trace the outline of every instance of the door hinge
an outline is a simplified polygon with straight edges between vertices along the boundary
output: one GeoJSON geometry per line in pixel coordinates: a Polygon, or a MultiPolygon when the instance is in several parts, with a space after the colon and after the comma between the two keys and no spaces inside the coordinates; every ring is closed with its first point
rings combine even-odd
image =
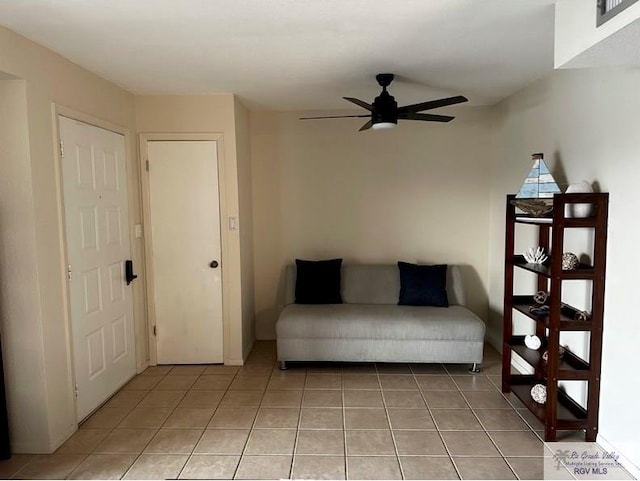
{"type": "Polygon", "coordinates": [[[78,398],[78,394],[79,390],[78,391],[78,386],[76,383],[74,387],[75,397],[78,398]]]}
{"type": "Polygon", "coordinates": [[[72,276],[72,268],[70,264],[68,264],[67,269],[67,279],[70,280],[71,280],[72,276]]]}
{"type": "Polygon", "coordinates": [[[59,143],[59,147],[60,157],[63,158],[64,156],[64,144],[62,140],[60,140],[59,143]]]}
{"type": "Polygon", "coordinates": [[[156,336],[157,336],[156,324],[155,326],[154,324],[153,329],[153,335],[156,336]]]}
{"type": "Polygon", "coordinates": [[[149,168],[150,166],[149,160],[147,159],[145,164],[146,166],[146,171],[149,172],[149,168]]]}

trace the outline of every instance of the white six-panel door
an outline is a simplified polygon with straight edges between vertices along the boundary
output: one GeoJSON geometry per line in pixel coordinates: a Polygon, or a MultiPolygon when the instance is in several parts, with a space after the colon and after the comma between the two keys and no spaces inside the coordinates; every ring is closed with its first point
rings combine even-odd
{"type": "Polygon", "coordinates": [[[110,396],[135,374],[135,350],[131,286],[126,286],[124,263],[130,256],[124,136],[60,116],[59,120],[60,136],[63,143],[62,169],[68,273],[72,342],[77,398],[77,419],[81,420],[110,396]]]}
{"type": "Polygon", "coordinates": [[[223,338],[221,254],[217,153],[215,141],[148,141],[149,184],[154,304],[158,364],[172,364],[223,363],[223,338]]]}

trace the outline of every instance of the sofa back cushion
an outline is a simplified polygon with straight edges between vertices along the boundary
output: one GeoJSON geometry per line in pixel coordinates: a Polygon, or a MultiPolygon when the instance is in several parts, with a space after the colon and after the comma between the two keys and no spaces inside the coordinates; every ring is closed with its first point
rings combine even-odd
{"type": "Polygon", "coordinates": [[[342,304],[341,289],[341,269],[342,259],[337,259],[318,261],[312,261],[296,259],[296,272],[295,303],[300,304],[342,304]]]}
{"type": "MultiPolygon", "coordinates": [[[[383,265],[353,264],[351,265],[342,265],[342,299],[344,303],[355,304],[398,304],[400,289],[400,278],[399,269],[396,264],[383,265]]],[[[465,305],[465,299],[459,267],[454,265],[449,265],[447,272],[447,293],[450,305],[465,305]]],[[[296,265],[287,265],[285,279],[285,305],[294,303],[295,297],[296,275],[296,265]]]]}

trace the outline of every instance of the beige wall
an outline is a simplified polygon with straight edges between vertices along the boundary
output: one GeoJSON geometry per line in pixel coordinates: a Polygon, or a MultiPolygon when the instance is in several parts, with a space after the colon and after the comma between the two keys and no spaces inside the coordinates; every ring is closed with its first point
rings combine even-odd
{"type": "Polygon", "coordinates": [[[454,111],[457,118],[449,124],[441,124],[404,121],[399,128],[388,131],[357,132],[361,122],[354,120],[298,121],[299,113],[253,112],[251,116],[251,145],[253,178],[255,274],[256,290],[256,334],[261,339],[274,337],[274,323],[283,300],[283,272],[285,264],[297,258],[316,259],[342,257],[346,262],[394,263],[399,260],[413,262],[462,264],[468,287],[468,305],[484,319],[487,312],[487,263],[492,117],[490,108],[459,108],[454,111]]]}
{"type": "MultiPolygon", "coordinates": [[[[640,447],[634,427],[640,426],[640,414],[635,404],[640,390],[633,377],[640,369],[640,359],[636,354],[640,339],[637,309],[637,273],[640,269],[637,247],[640,243],[640,228],[638,224],[638,187],[640,183],[640,144],[637,139],[640,122],[640,70],[564,70],[556,72],[497,105],[496,151],[492,181],[490,245],[490,303],[491,319],[489,336],[496,347],[500,345],[503,286],[504,212],[505,195],[516,191],[529,171],[531,152],[544,152],[550,167],[559,182],[578,182],[584,179],[596,183],[600,190],[610,192],[606,286],[599,442],[626,456],[636,467],[640,466],[640,447]]],[[[585,288],[569,288],[570,304],[585,302],[585,288]]],[[[584,340],[574,335],[563,340],[575,350],[585,350],[584,340]]],[[[577,241],[564,246],[566,250],[579,249],[577,241]]]]}
{"type": "MultiPolygon", "coordinates": [[[[3,120],[0,130],[19,129],[20,144],[12,143],[19,155],[13,159],[10,176],[5,177],[10,185],[8,192],[19,192],[19,196],[3,206],[3,217],[9,221],[24,217],[24,226],[20,228],[20,243],[10,240],[11,258],[4,272],[12,272],[11,284],[19,285],[23,295],[31,298],[14,304],[0,306],[3,319],[20,328],[3,333],[3,343],[9,351],[7,376],[9,381],[7,386],[13,449],[22,452],[45,452],[54,450],[76,427],[71,372],[63,263],[62,226],[55,150],[56,136],[52,105],[56,104],[114,124],[133,133],[135,129],[134,102],[132,95],[84,70],[69,61],[0,26],[0,71],[25,80],[22,94],[16,86],[2,89],[10,110],[17,112],[18,124],[10,127],[3,120]],[[40,362],[38,374],[22,368],[29,365],[34,369],[40,362]],[[16,259],[20,260],[20,270],[14,264],[16,259]]],[[[136,322],[143,321],[142,285],[133,287],[136,322]]],[[[137,242],[132,245],[132,255],[137,264],[141,262],[141,244],[137,242]]],[[[130,192],[133,204],[130,210],[133,222],[138,211],[136,191],[130,192]]],[[[146,353],[143,344],[138,350],[138,364],[143,366],[146,353]]],[[[138,184],[136,170],[131,170],[130,187],[138,184]]],[[[129,161],[135,160],[135,152],[130,144],[129,161]]]]}
{"type": "Polygon", "coordinates": [[[39,408],[46,402],[46,387],[42,374],[44,370],[44,355],[42,351],[42,332],[37,265],[35,255],[24,255],[35,252],[36,246],[30,163],[26,95],[26,85],[24,80],[0,80],[0,163],[2,170],[0,177],[0,326],[8,406],[11,433],[16,433],[12,441],[19,446],[29,442],[28,433],[33,432],[43,435],[43,440],[36,447],[43,450],[47,450],[47,411],[39,408]],[[30,378],[33,382],[24,382],[30,378]]]}
{"type": "MultiPolygon", "coordinates": [[[[240,215],[239,194],[239,170],[237,148],[235,112],[236,108],[234,96],[230,94],[186,96],[168,96],[146,95],[136,96],[136,118],[138,131],[142,133],[218,133],[223,135],[223,175],[220,186],[223,255],[228,260],[222,263],[223,273],[223,312],[227,330],[225,342],[225,363],[236,364],[243,364],[243,300],[242,287],[241,230],[244,221],[240,215]],[[229,229],[229,217],[237,217],[241,229],[233,231],[229,229]]],[[[242,170],[243,186],[246,181],[247,174],[242,170]]]]}
{"type": "Polygon", "coordinates": [[[242,310],[243,357],[246,359],[255,340],[255,297],[254,274],[253,229],[252,175],[251,166],[250,137],[250,121],[249,112],[236,97],[234,102],[235,116],[236,146],[238,170],[238,195],[240,219],[239,227],[240,237],[242,310]]]}

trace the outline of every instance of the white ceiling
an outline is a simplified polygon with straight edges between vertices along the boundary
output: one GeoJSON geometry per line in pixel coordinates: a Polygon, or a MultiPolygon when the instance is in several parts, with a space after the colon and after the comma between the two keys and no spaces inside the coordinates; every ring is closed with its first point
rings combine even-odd
{"type": "Polygon", "coordinates": [[[401,105],[462,93],[476,105],[494,103],[553,70],[554,0],[55,0],[1,0],[0,5],[0,24],[25,36],[134,93],[191,94],[231,92],[237,94],[251,109],[302,110],[353,108],[341,96],[354,96],[370,102],[380,91],[374,74],[387,71],[398,75],[390,91],[401,105]]]}

